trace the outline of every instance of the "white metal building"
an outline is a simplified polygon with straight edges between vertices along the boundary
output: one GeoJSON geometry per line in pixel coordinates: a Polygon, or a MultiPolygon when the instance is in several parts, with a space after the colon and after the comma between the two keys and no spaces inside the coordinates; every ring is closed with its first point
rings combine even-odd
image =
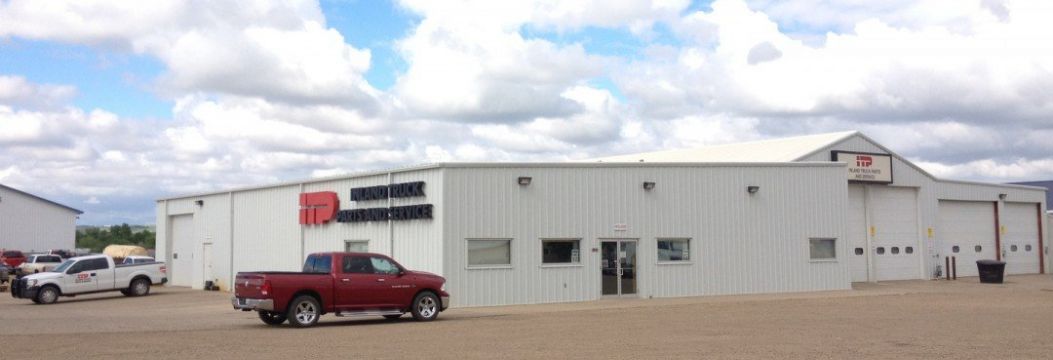
{"type": "Polygon", "coordinates": [[[56,249],[73,249],[75,245],[76,221],[82,211],[0,184],[0,249],[19,250],[26,252],[40,252],[56,249]]]}
{"type": "Polygon", "coordinates": [[[365,250],[389,254],[408,267],[444,275],[455,306],[466,306],[591,300],[607,296],[659,297],[848,289],[851,282],[933,278],[945,255],[958,258],[958,276],[968,276],[973,258],[1005,257],[1012,273],[1042,273],[1044,189],[1022,186],[969,183],[937,179],[862,135],[851,132],[567,163],[449,163],[160,199],[157,205],[157,257],[167,259],[171,284],[199,288],[209,279],[226,289],[237,271],[298,269],[307,254],[320,251],[365,250]]]}

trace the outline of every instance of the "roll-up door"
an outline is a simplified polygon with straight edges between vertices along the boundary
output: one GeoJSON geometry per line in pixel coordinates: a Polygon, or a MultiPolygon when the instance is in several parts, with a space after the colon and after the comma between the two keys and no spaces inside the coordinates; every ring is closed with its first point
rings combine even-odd
{"type": "Polygon", "coordinates": [[[1005,231],[1002,237],[1003,260],[1006,261],[1006,274],[1036,274],[1040,272],[1039,263],[1039,227],[1038,223],[1039,215],[1039,207],[1034,203],[1005,203],[1004,211],[1002,218],[1002,223],[1005,227],[1005,231]]]}
{"type": "Polygon", "coordinates": [[[919,237],[916,189],[912,188],[880,186],[870,186],[869,191],[869,212],[872,229],[872,257],[874,265],[875,279],[879,281],[894,280],[917,279],[921,278],[920,265],[921,253],[919,237]]]}
{"type": "Polygon", "coordinates": [[[951,256],[956,259],[958,276],[978,276],[976,261],[983,259],[996,259],[997,255],[995,218],[996,202],[981,202],[940,200],[938,206],[937,227],[936,232],[940,257],[939,264],[946,264],[945,257],[951,256]]]}
{"type": "Polygon", "coordinates": [[[863,185],[855,184],[849,184],[849,198],[847,219],[848,223],[847,236],[849,248],[849,262],[852,280],[854,282],[863,282],[868,281],[868,262],[866,254],[867,244],[867,232],[865,190],[863,185]]]}
{"type": "Polygon", "coordinates": [[[171,234],[171,251],[167,268],[170,283],[174,286],[191,286],[192,282],[193,267],[193,260],[195,245],[195,241],[193,223],[193,215],[181,215],[177,216],[172,216],[169,223],[171,234]]]}

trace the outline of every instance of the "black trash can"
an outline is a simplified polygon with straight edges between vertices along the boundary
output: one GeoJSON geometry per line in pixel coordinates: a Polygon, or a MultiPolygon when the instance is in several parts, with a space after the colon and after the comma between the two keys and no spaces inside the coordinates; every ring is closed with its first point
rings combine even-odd
{"type": "Polygon", "coordinates": [[[1004,275],[1005,263],[1004,261],[990,260],[978,260],[977,263],[980,281],[982,283],[1003,283],[1004,275]]]}

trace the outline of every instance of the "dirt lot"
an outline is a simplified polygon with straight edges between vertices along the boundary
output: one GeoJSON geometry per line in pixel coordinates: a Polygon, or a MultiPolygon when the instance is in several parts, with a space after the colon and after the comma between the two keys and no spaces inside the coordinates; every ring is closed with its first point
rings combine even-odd
{"type": "Polygon", "coordinates": [[[455,309],[443,313],[438,321],[429,323],[324,317],[319,326],[309,329],[273,328],[262,324],[253,314],[231,310],[226,293],[157,288],[152,296],[127,299],[116,293],[62,299],[56,305],[42,306],[0,294],[0,359],[46,358],[57,359],[132,358],[136,359],[399,358],[791,358],[1053,358],[1053,276],[1012,276],[1005,285],[982,285],[974,278],[952,281],[915,281],[860,285],[853,291],[776,295],[732,296],[642,300],[606,300],[582,303],[455,309]]]}

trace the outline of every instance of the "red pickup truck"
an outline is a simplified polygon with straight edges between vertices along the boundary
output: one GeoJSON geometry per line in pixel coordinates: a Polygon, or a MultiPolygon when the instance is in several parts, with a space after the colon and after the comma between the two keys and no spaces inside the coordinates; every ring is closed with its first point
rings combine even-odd
{"type": "Polygon", "coordinates": [[[338,316],[383,316],[389,319],[396,319],[409,311],[417,321],[432,321],[448,307],[449,295],[443,289],[445,281],[443,277],[431,273],[408,270],[389,257],[381,254],[332,252],[312,254],[306,259],[302,272],[239,272],[236,276],[232,303],[235,309],[246,311],[256,311],[263,322],[270,325],[279,325],[288,320],[293,327],[308,327],[316,324],[321,315],[332,312],[338,316]]]}

